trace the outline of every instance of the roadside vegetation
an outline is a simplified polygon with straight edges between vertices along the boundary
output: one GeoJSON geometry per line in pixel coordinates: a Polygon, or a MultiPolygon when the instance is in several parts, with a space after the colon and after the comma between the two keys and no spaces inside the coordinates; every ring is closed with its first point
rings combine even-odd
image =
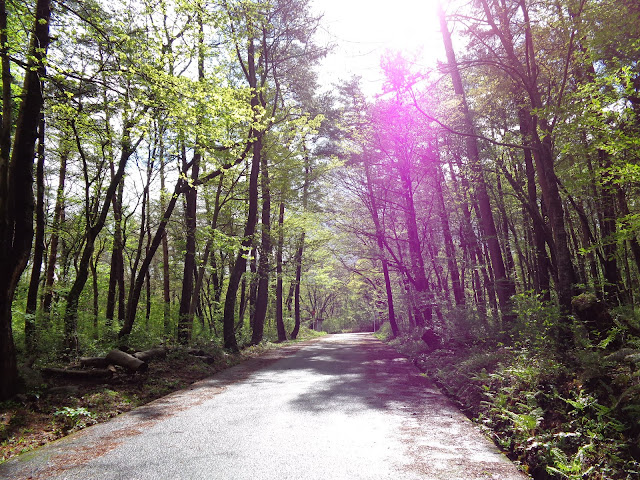
{"type": "Polygon", "coordinates": [[[517,326],[504,343],[488,340],[483,331],[469,328],[469,319],[456,312],[447,317],[450,329],[442,344],[435,348],[427,346],[418,331],[392,338],[388,327],[377,334],[407,356],[431,379],[514,460],[536,479],[609,479],[632,480],[640,475],[640,338],[630,332],[627,323],[638,326],[638,320],[630,310],[622,309],[615,312],[616,326],[606,337],[589,339],[582,328],[576,328],[575,335],[580,347],[560,356],[547,336],[539,333],[558,316],[557,308],[532,297],[519,297],[517,326]]]}

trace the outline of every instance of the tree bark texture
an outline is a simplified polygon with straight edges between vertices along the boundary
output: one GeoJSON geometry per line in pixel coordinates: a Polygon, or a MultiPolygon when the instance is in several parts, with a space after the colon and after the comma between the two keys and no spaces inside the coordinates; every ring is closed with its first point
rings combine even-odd
{"type": "MultiPolygon", "coordinates": [[[[0,277],[0,377],[0,399],[8,399],[17,389],[17,366],[13,339],[11,307],[18,282],[28,262],[33,236],[33,220],[34,206],[32,173],[38,124],[44,103],[41,82],[44,72],[43,58],[49,43],[49,26],[51,11],[50,0],[37,0],[34,28],[32,32],[22,97],[18,115],[10,160],[7,139],[11,132],[4,128],[11,125],[11,120],[6,114],[12,110],[4,100],[11,100],[10,94],[5,87],[5,81],[11,78],[6,48],[2,50],[3,108],[3,128],[0,135],[2,151],[0,157],[0,271],[4,273],[0,277]]],[[[0,5],[0,22],[5,23],[5,28],[1,31],[6,32],[6,5],[3,1],[0,5]]]]}

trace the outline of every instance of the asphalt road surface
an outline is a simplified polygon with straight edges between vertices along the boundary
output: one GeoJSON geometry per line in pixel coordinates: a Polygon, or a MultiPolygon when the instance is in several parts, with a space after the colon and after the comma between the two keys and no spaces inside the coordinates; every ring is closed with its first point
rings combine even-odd
{"type": "Polygon", "coordinates": [[[25,479],[152,479],[296,480],[389,479],[397,480],[430,479],[462,480],[485,479],[513,480],[527,478],[445,397],[407,360],[368,334],[330,335],[316,341],[284,348],[224,371],[206,380],[104,423],[94,426],[0,465],[0,478],[25,479]]]}

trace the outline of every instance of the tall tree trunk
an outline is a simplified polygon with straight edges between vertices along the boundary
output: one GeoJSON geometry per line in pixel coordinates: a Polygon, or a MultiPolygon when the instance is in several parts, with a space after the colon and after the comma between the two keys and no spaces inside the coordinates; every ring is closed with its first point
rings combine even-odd
{"type": "Polygon", "coordinates": [[[49,256],[48,260],[44,287],[43,310],[47,315],[50,311],[53,295],[53,288],[59,240],[59,230],[64,209],[65,199],[64,189],[66,176],[66,168],[69,151],[63,151],[60,155],[60,164],[58,186],[56,197],[56,202],[54,207],[52,231],[49,248],[49,256]]]}
{"type": "Polygon", "coordinates": [[[41,79],[44,75],[43,59],[49,43],[50,0],[37,0],[34,28],[31,38],[21,102],[15,130],[12,153],[10,152],[11,118],[11,74],[9,68],[6,10],[5,0],[0,0],[0,21],[3,89],[3,109],[2,130],[0,134],[0,271],[4,273],[0,277],[0,373],[0,400],[8,398],[16,391],[18,373],[13,339],[11,306],[18,282],[28,262],[33,236],[33,220],[34,206],[32,173],[38,125],[44,102],[41,87],[41,79]]]}
{"type": "MultiPolygon", "coordinates": [[[[530,216],[532,222],[536,264],[534,275],[534,284],[537,293],[542,294],[544,300],[550,300],[550,271],[551,267],[549,258],[546,249],[546,245],[544,224],[541,222],[542,216],[534,215],[530,216]]],[[[535,170],[531,150],[527,148],[523,152],[525,163],[525,170],[527,181],[527,192],[529,207],[532,211],[539,212],[538,203],[537,190],[535,180],[535,170]]],[[[524,109],[519,109],[518,114],[523,143],[526,147],[530,146],[530,137],[527,132],[531,130],[531,118],[524,109]]]]}
{"type": "Polygon", "coordinates": [[[261,179],[262,201],[261,224],[262,222],[260,253],[258,267],[258,287],[251,343],[253,346],[258,344],[263,340],[264,325],[268,306],[269,292],[269,281],[270,259],[272,252],[271,225],[271,200],[267,157],[263,154],[261,158],[261,179]]]}
{"type": "Polygon", "coordinates": [[[441,165],[437,159],[435,165],[436,180],[434,184],[436,192],[439,210],[440,221],[443,234],[449,272],[451,279],[455,302],[457,306],[461,306],[465,305],[465,300],[464,289],[462,284],[460,278],[455,249],[450,228],[449,215],[445,203],[442,187],[445,181],[441,165]]]}
{"type": "MultiPolygon", "coordinates": [[[[133,270],[132,275],[132,287],[129,292],[124,323],[118,334],[119,337],[123,337],[131,333],[135,319],[137,309],[145,279],[155,254],[161,243],[166,231],[166,226],[174,210],[181,193],[191,186],[182,177],[188,172],[181,172],[173,192],[161,218],[161,219],[144,259],[137,273],[133,270]]],[[[238,158],[224,165],[217,170],[207,175],[205,179],[210,180],[222,174],[228,169],[242,162],[249,151],[250,145],[248,145],[238,158]]]]}
{"type": "MultiPolygon", "coordinates": [[[[206,244],[204,253],[202,256],[201,265],[198,269],[194,287],[193,296],[191,302],[189,314],[193,317],[200,302],[200,294],[201,292],[207,265],[209,262],[209,256],[212,255],[213,243],[213,232],[217,227],[218,219],[221,207],[220,200],[223,185],[224,175],[221,175],[218,184],[218,188],[216,192],[215,202],[210,225],[211,235],[206,244]]],[[[205,200],[208,212],[209,210],[209,205],[205,198],[205,200]]],[[[212,265],[215,269],[216,267],[214,258],[212,265]]]]}
{"type": "Polygon", "coordinates": [[[406,156],[406,152],[403,152],[398,160],[399,173],[402,189],[403,208],[407,233],[407,241],[411,265],[411,272],[413,284],[417,293],[417,298],[416,325],[419,327],[432,327],[432,301],[430,288],[428,280],[426,276],[421,244],[418,232],[417,218],[415,208],[413,192],[413,186],[410,174],[409,160],[406,156]]]}
{"type": "MultiPolygon", "coordinates": [[[[626,228],[628,225],[628,220],[624,217],[628,217],[630,213],[624,189],[619,184],[617,187],[617,192],[618,206],[620,214],[623,218],[624,224],[626,228]]],[[[629,239],[630,248],[633,255],[634,260],[639,273],[640,273],[640,243],[637,238],[635,234],[630,237],[629,239]]]]}
{"type": "MultiPolygon", "coordinates": [[[[116,290],[124,290],[123,285],[120,281],[120,279],[124,280],[124,268],[122,220],[122,211],[124,187],[124,177],[118,186],[117,192],[113,200],[114,232],[110,266],[110,272],[106,304],[105,313],[107,325],[111,325],[114,317],[116,300],[116,290]]],[[[115,166],[111,163],[112,177],[115,175],[115,166]]]]}
{"type": "MultiPolygon", "coordinates": [[[[302,268],[305,240],[305,231],[303,231],[300,236],[294,259],[294,263],[296,271],[294,283],[293,295],[294,303],[294,327],[290,334],[292,340],[296,339],[301,326],[301,311],[300,288],[302,272],[302,268]]],[[[309,190],[312,172],[311,161],[308,153],[305,149],[304,165],[305,170],[304,181],[302,191],[302,204],[303,212],[306,212],[308,204],[309,190]]]]}
{"type": "Polygon", "coordinates": [[[246,268],[246,258],[250,251],[253,237],[257,221],[258,199],[258,181],[260,166],[262,143],[262,132],[252,132],[255,137],[253,141],[253,154],[249,182],[249,207],[244,232],[243,239],[232,270],[229,276],[229,281],[225,298],[225,303],[223,317],[223,333],[224,347],[232,351],[238,351],[238,347],[235,332],[235,309],[237,293],[242,276],[246,268]]]}
{"type": "MultiPolygon", "coordinates": [[[[166,338],[170,334],[171,326],[171,311],[170,278],[169,253],[166,229],[163,228],[161,236],[162,250],[163,299],[163,314],[164,334],[166,338]]],[[[160,163],[160,170],[161,192],[160,199],[161,211],[165,212],[167,207],[166,202],[165,173],[164,150],[161,142],[160,163]]],[[[149,257],[149,251],[146,256],[149,257]]]]}
{"type": "Polygon", "coordinates": [[[397,337],[400,332],[396,320],[394,303],[387,258],[385,254],[384,241],[384,237],[385,233],[380,221],[378,210],[369,163],[369,159],[365,156],[363,163],[365,174],[367,193],[369,200],[370,211],[375,228],[378,251],[382,265],[385,284],[385,290],[387,299],[388,317],[393,337],[397,337]]]}
{"type": "Polygon", "coordinates": [[[152,260],[166,232],[166,226],[172,214],[178,199],[184,188],[186,182],[183,178],[179,177],[170,200],[165,209],[162,218],[147,252],[138,272],[132,271],[132,287],[129,291],[129,295],[127,301],[127,305],[124,324],[117,335],[121,338],[131,333],[135,320],[137,309],[145,279],[152,260]]]}
{"type": "Polygon", "coordinates": [[[25,337],[25,348],[27,352],[33,351],[36,345],[36,317],[38,301],[38,293],[45,247],[44,243],[45,229],[44,206],[44,192],[45,188],[44,181],[45,144],[45,121],[44,114],[41,112],[38,140],[36,178],[36,189],[37,193],[36,204],[36,226],[32,260],[32,268],[30,281],[28,290],[25,317],[25,325],[24,329],[25,337]]]}
{"type": "MultiPolygon", "coordinates": [[[[252,159],[249,180],[249,204],[243,239],[230,274],[223,314],[223,335],[224,347],[232,351],[238,350],[235,332],[235,316],[237,293],[241,279],[246,269],[246,256],[250,252],[257,221],[259,187],[258,189],[264,131],[251,128],[249,137],[252,141],[252,159]]],[[[240,50],[237,49],[238,56],[243,68],[244,74],[252,93],[250,103],[252,110],[256,113],[261,105],[264,109],[264,102],[258,89],[258,80],[256,66],[257,57],[255,39],[250,35],[247,45],[247,58],[245,63],[240,57],[240,50]]]]}
{"type": "Polygon", "coordinates": [[[603,150],[599,149],[598,155],[602,172],[602,185],[599,205],[601,209],[601,238],[603,245],[603,268],[605,300],[609,303],[614,305],[625,301],[624,296],[624,287],[617,262],[616,213],[615,209],[616,201],[612,176],[609,172],[611,168],[611,160],[608,153],[603,150]]]}
{"type": "Polygon", "coordinates": [[[284,236],[284,226],[285,204],[283,200],[281,199],[279,207],[278,226],[278,239],[276,257],[276,326],[279,342],[287,341],[287,339],[283,315],[283,258],[284,236]]]}
{"type": "MultiPolygon", "coordinates": [[[[185,194],[186,205],[185,212],[186,236],[186,244],[184,266],[183,270],[182,291],[179,310],[178,331],[178,342],[182,344],[187,344],[190,340],[193,321],[193,314],[190,307],[193,296],[194,278],[196,274],[196,262],[195,258],[196,250],[196,225],[197,191],[195,186],[190,186],[185,194]]],[[[199,168],[201,157],[200,151],[196,151],[194,155],[191,179],[197,180],[199,173],[199,168]]]]}
{"type": "MultiPolygon", "coordinates": [[[[185,194],[186,207],[185,218],[187,238],[183,274],[183,281],[181,298],[179,310],[178,331],[178,343],[186,344],[190,341],[193,325],[194,312],[191,306],[193,297],[194,280],[197,274],[196,257],[196,235],[197,189],[191,184],[185,194]]],[[[199,27],[198,32],[198,82],[204,82],[204,27],[200,9],[198,10],[197,19],[199,27]]],[[[199,136],[196,135],[191,178],[193,182],[198,180],[200,164],[202,155],[199,136]]],[[[186,169],[186,159],[183,151],[183,169],[186,169]]]]}
{"type": "Polygon", "coordinates": [[[512,280],[507,276],[495,225],[493,214],[480,159],[478,143],[475,134],[475,130],[471,113],[468,106],[461,76],[456,59],[450,34],[442,7],[439,1],[438,11],[448,64],[448,71],[451,76],[455,94],[459,97],[460,109],[463,114],[463,129],[466,134],[465,141],[468,158],[469,158],[474,176],[474,185],[478,198],[478,204],[481,216],[479,217],[482,232],[488,247],[490,260],[495,280],[495,286],[501,313],[504,321],[511,322],[515,317],[512,310],[511,298],[515,293],[515,286],[512,280]]]}

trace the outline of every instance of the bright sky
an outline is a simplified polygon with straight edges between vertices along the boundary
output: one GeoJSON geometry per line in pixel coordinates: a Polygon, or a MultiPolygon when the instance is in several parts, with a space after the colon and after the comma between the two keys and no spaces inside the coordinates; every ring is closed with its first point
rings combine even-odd
{"type": "Polygon", "coordinates": [[[324,16],[319,36],[320,42],[329,42],[336,45],[334,52],[326,58],[320,71],[320,81],[324,87],[328,87],[340,79],[350,78],[354,74],[362,77],[362,86],[366,94],[373,95],[380,92],[383,78],[380,67],[380,58],[387,49],[398,50],[419,55],[416,62],[421,66],[434,66],[437,58],[443,59],[444,53],[436,10],[436,0],[312,0],[312,7],[324,16]]]}

